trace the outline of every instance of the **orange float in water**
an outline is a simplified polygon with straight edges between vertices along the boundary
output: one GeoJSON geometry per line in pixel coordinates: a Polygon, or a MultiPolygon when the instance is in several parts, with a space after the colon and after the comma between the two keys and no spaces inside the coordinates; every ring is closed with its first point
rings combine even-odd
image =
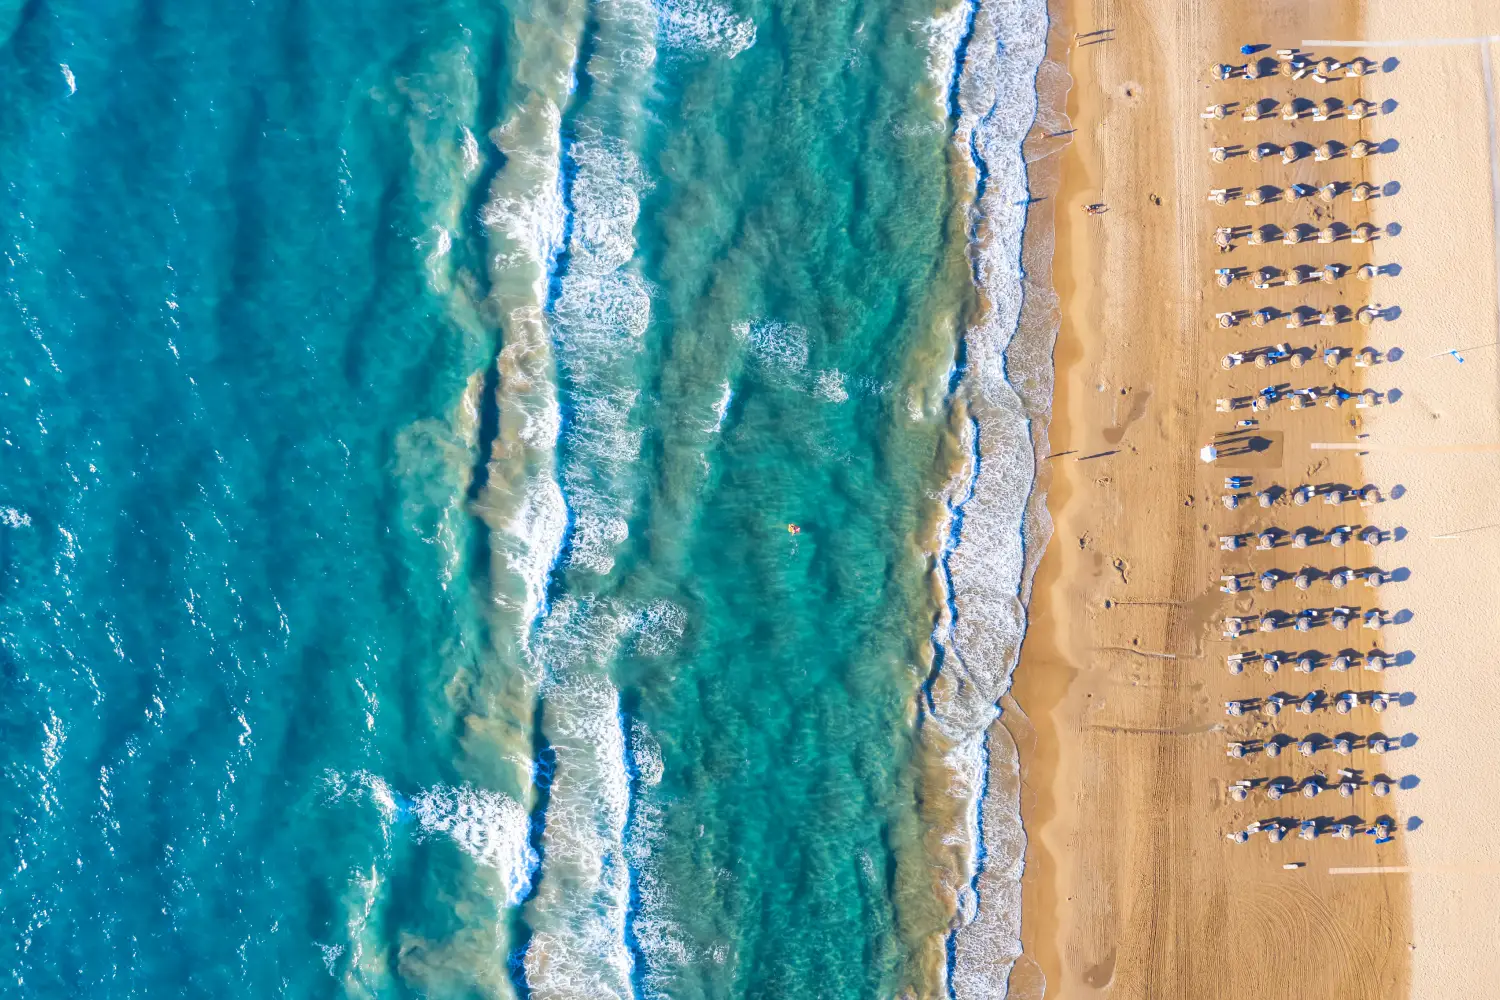
{"type": "Polygon", "coordinates": [[[796,523],[789,523],[787,526],[788,533],[794,535],[800,534],[801,529],[796,523]]]}

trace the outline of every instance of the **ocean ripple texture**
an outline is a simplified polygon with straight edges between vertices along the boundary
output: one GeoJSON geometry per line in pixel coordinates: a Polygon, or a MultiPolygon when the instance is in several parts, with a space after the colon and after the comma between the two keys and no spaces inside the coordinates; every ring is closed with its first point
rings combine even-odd
{"type": "Polygon", "coordinates": [[[1023,628],[1034,407],[1004,355],[1023,310],[1024,160],[1047,17],[1039,2],[748,0],[0,0],[0,672],[0,757],[7,793],[0,805],[0,996],[55,998],[902,998],[1003,996],[1017,935],[1015,804],[987,797],[991,731],[1023,628]]]}

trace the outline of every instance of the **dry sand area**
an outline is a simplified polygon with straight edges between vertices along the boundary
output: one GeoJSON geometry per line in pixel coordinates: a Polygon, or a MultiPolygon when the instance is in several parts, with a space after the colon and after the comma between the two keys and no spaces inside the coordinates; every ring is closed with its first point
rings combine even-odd
{"type": "Polygon", "coordinates": [[[1330,4],[1080,0],[1058,18],[1052,53],[1075,77],[1067,108],[1077,132],[1061,167],[1055,274],[1063,311],[1051,456],[1042,474],[1056,530],[1041,566],[1008,720],[1023,750],[1023,816],[1029,835],[1016,995],[1142,997],[1491,997],[1500,948],[1500,800],[1482,788],[1495,772],[1494,713],[1500,706],[1500,674],[1489,664],[1500,585],[1500,373],[1497,109],[1489,61],[1500,43],[1413,44],[1500,34],[1500,5],[1465,2],[1330,4]],[[1211,63],[1239,62],[1241,42],[1301,48],[1321,57],[1374,59],[1378,71],[1354,80],[1212,80],[1211,63]],[[1378,391],[1379,404],[1216,411],[1216,403],[1270,387],[1378,391]],[[1328,184],[1374,184],[1379,197],[1279,198],[1263,205],[1210,203],[1210,190],[1328,184]],[[1338,142],[1333,158],[1210,160],[1210,146],[1338,142]],[[1378,487],[1381,502],[1257,503],[1256,489],[1378,487]],[[1197,450],[1252,417],[1257,451],[1203,465],[1197,450]],[[1308,364],[1221,367],[1223,356],[1283,343],[1311,354],[1308,364]],[[1286,102],[1335,98],[1345,107],[1326,121],[1281,118],[1286,102]],[[1219,267],[1277,269],[1271,288],[1215,284],[1219,267]],[[1237,676],[1225,667],[1231,652],[1290,653],[1275,674],[1253,661],[1237,676]],[[1380,364],[1324,366],[1324,349],[1375,347],[1380,364]],[[1299,307],[1336,315],[1340,322],[1290,330],[1281,316],[1299,307]],[[1256,630],[1265,613],[1312,614],[1310,629],[1256,630]],[[1334,281],[1289,285],[1285,274],[1335,264],[1349,269],[1334,281]],[[1392,841],[1329,835],[1343,821],[1362,832],[1382,818],[1394,827],[1392,841]],[[1265,307],[1279,318],[1221,329],[1215,314],[1265,307]],[[1238,845],[1225,835],[1271,819],[1289,825],[1279,844],[1262,831],[1238,845]],[[1334,587],[1333,574],[1379,568],[1394,579],[1334,587]],[[1282,243],[1280,232],[1332,229],[1333,242],[1282,243]],[[1366,326],[1351,316],[1372,301],[1400,311],[1366,326]],[[1246,123],[1239,111],[1261,98],[1277,105],[1270,119],[1246,123]],[[1231,253],[1214,248],[1215,228],[1239,227],[1231,253]],[[1363,97],[1382,113],[1351,121],[1346,106],[1363,97]],[[1225,616],[1245,616],[1248,635],[1226,638],[1225,616]],[[1201,119],[1205,106],[1234,101],[1227,120],[1201,119]],[[1370,243],[1347,238],[1361,222],[1382,228],[1370,243]],[[1395,620],[1377,631],[1360,620],[1372,608],[1395,620]],[[1382,151],[1356,160],[1346,150],[1364,138],[1382,151]],[[1223,551],[1220,536],[1247,532],[1248,547],[1223,551]],[[1225,475],[1253,476],[1248,490],[1225,490],[1225,475]],[[1243,227],[1266,227],[1271,240],[1251,246],[1243,227]],[[1239,573],[1247,589],[1224,594],[1222,576],[1239,573]],[[1342,547],[1327,540],[1338,525],[1357,530],[1342,547]],[[1337,607],[1354,610],[1347,630],[1330,623],[1337,607]],[[1346,691],[1360,700],[1347,715],[1333,708],[1346,691]],[[1319,821],[1314,841],[1296,835],[1304,819],[1319,821]],[[1237,511],[1220,503],[1227,491],[1247,494],[1237,511]],[[1357,529],[1378,526],[1382,544],[1367,544],[1357,529]],[[1360,282],[1354,270],[1369,263],[1384,273],[1360,282]],[[1370,670],[1372,650],[1399,665],[1370,670]],[[1247,744],[1244,760],[1226,755],[1231,740],[1247,744]],[[1254,783],[1243,802],[1230,794],[1240,780],[1254,783]],[[1254,534],[1285,532],[1265,551],[1254,534]],[[1318,750],[1304,757],[1294,743],[1310,736],[1318,750]],[[1274,590],[1258,586],[1265,571],[1281,574],[1274,590]],[[1266,795],[1273,779],[1286,781],[1287,796],[1266,795]],[[1369,700],[1384,692],[1392,707],[1377,713],[1369,700]],[[1279,715],[1265,709],[1273,694],[1287,699],[1279,715]],[[1274,758],[1263,746],[1295,741],[1274,758]]]}

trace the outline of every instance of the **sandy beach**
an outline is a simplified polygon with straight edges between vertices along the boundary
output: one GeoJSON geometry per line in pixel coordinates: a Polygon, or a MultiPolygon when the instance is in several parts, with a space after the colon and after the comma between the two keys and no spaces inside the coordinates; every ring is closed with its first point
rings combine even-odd
{"type": "Polygon", "coordinates": [[[1170,6],[1127,0],[1061,7],[1051,53],[1074,77],[1067,107],[1075,139],[1063,156],[1054,275],[1063,310],[1050,455],[1042,475],[1056,532],[1041,562],[1009,718],[1023,755],[1023,816],[1029,839],[1023,888],[1023,959],[1011,983],[1014,996],[1209,997],[1268,996],[1488,997],[1495,972],[1497,806],[1473,786],[1492,756],[1485,739],[1498,683],[1481,658],[1496,624],[1485,604],[1500,584],[1491,485],[1500,466],[1493,142],[1496,100],[1483,44],[1322,46],[1315,43],[1461,38],[1500,33],[1500,12],[1453,0],[1413,13],[1395,3],[1170,6]],[[1368,56],[1375,71],[1359,78],[1212,80],[1212,63],[1239,63],[1247,41],[1344,60],[1368,56]],[[1197,451],[1247,418],[1255,450],[1205,466],[1197,451]],[[1261,141],[1308,150],[1333,141],[1330,158],[1243,155],[1261,141]],[[1219,410],[1273,385],[1280,399],[1264,410],[1219,410]],[[1307,361],[1254,365],[1255,351],[1284,344],[1307,361]],[[1285,316],[1300,309],[1329,321],[1288,330],[1285,316]],[[1230,253],[1214,247],[1216,228],[1236,226],[1230,253]],[[1325,406],[1335,389],[1376,394],[1325,406]],[[1265,186],[1281,190],[1253,206],[1242,195],[1265,186]],[[1266,119],[1243,121],[1242,109],[1263,100],[1266,119]],[[1243,617],[1245,636],[1224,635],[1228,616],[1243,617]],[[1243,673],[1231,674],[1226,657],[1251,653],[1243,673]],[[1199,117],[1210,105],[1229,103],[1225,120],[1199,117]],[[1350,239],[1361,223],[1380,228],[1368,242],[1350,239]],[[1355,318],[1370,303],[1384,308],[1368,326],[1355,318]],[[1221,289],[1215,268],[1246,269],[1221,289]],[[1275,674],[1263,670],[1265,652],[1285,654],[1275,674]],[[1354,100],[1371,101],[1374,113],[1351,120],[1354,100]],[[1316,820],[1317,839],[1298,838],[1298,823],[1316,820]],[[1361,139],[1379,146],[1367,158],[1349,155],[1361,139]],[[1277,843],[1262,830],[1273,821],[1290,832],[1277,843]],[[1250,476],[1250,486],[1226,490],[1226,476],[1250,476]],[[1264,289],[1249,280],[1262,266],[1273,269],[1264,289]],[[1225,837],[1260,822],[1244,845],[1225,837]],[[1267,307],[1276,315],[1258,327],[1250,311],[1267,307]],[[1362,832],[1388,822],[1388,843],[1362,832]],[[1289,391],[1318,393],[1294,409],[1289,391]],[[1212,162],[1213,145],[1241,154],[1212,162]],[[1376,364],[1353,364],[1371,346],[1376,364]]]}

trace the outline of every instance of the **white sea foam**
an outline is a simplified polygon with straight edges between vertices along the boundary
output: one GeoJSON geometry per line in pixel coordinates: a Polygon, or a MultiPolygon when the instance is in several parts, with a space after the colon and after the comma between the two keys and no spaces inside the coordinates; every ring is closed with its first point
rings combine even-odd
{"type": "Polygon", "coordinates": [[[636,908],[632,925],[634,944],[644,958],[642,974],[646,997],[657,998],[674,995],[681,971],[690,968],[699,960],[711,960],[709,956],[701,956],[671,916],[681,902],[670,880],[661,871],[653,852],[664,836],[662,806],[651,793],[651,786],[642,777],[642,794],[633,805],[632,820],[626,850],[630,864],[635,873],[636,908]]]}
{"type": "Polygon", "coordinates": [[[806,329],[796,324],[763,319],[737,324],[734,328],[735,336],[746,343],[749,357],[765,375],[800,375],[807,365],[809,354],[806,329]]]}
{"type": "Polygon", "coordinates": [[[510,906],[520,902],[529,891],[537,857],[529,843],[530,822],[526,810],[513,800],[499,793],[467,786],[453,787],[438,785],[423,791],[412,800],[412,813],[425,833],[444,835],[477,862],[497,872],[504,887],[505,901],[510,906]]]}
{"type": "Polygon", "coordinates": [[[653,787],[659,784],[664,774],[664,766],[659,742],[644,723],[637,720],[631,724],[631,757],[637,779],[645,787],[653,787]]]}
{"type": "Polygon", "coordinates": [[[845,376],[837,368],[819,372],[815,381],[814,395],[833,403],[840,403],[848,400],[849,394],[845,384],[845,376]]]}
{"type": "Polygon", "coordinates": [[[1021,243],[1029,193],[1022,143],[1037,115],[1036,78],[1044,54],[1048,15],[1042,0],[981,0],[970,12],[944,14],[932,38],[933,66],[955,72],[958,113],[953,142],[975,161],[970,257],[987,307],[965,332],[969,369],[962,386],[975,421],[970,430],[971,462],[948,491],[952,524],[962,531],[957,545],[950,545],[946,528],[939,544],[949,600],[935,637],[944,650],[943,674],[930,690],[932,718],[966,754],[982,753],[983,765],[968,757],[952,763],[965,778],[972,871],[954,939],[951,990],[959,1000],[998,1000],[1006,995],[1009,971],[1019,950],[1018,889],[1024,834],[1020,830],[1018,793],[1012,783],[996,781],[999,766],[1013,766],[1013,747],[995,748],[1006,732],[994,723],[999,699],[1007,691],[1025,627],[1025,605],[1035,561],[1048,530],[1041,502],[1032,496],[1038,443],[1050,405],[1052,328],[1027,320],[1037,344],[1017,344],[1024,308],[1031,320],[1041,319],[1052,291],[1026,284],[1021,264],[1021,243]],[[966,27],[967,37],[952,34],[950,17],[966,27]],[[965,59],[960,68],[955,55],[962,45],[965,59]]]}
{"type": "Polygon", "coordinates": [[[707,429],[709,433],[717,433],[721,431],[734,395],[730,381],[726,379],[722,384],[722,394],[715,404],[713,410],[716,419],[707,429]]]}
{"type": "Polygon", "coordinates": [[[461,143],[463,158],[463,174],[466,179],[472,177],[478,170],[481,164],[481,158],[478,143],[473,133],[467,125],[460,125],[461,143]]]}
{"type": "Polygon", "coordinates": [[[969,0],[960,0],[951,8],[915,25],[928,38],[928,51],[927,66],[930,78],[935,90],[939,111],[946,116],[959,48],[968,28],[973,8],[969,0]]]}
{"type": "Polygon", "coordinates": [[[520,622],[531,623],[540,615],[545,605],[547,581],[562,545],[567,525],[567,511],[560,487],[551,477],[539,476],[528,482],[525,493],[513,516],[505,525],[502,535],[506,563],[522,585],[523,600],[518,610],[520,622]]]}
{"type": "Polygon", "coordinates": [[[645,281],[632,266],[636,248],[634,229],[640,210],[640,195],[649,187],[635,155],[619,140],[605,135],[599,123],[587,120],[578,123],[579,138],[566,151],[576,170],[568,194],[573,212],[568,244],[568,264],[554,308],[558,353],[569,385],[572,416],[565,441],[571,458],[563,473],[563,484],[573,521],[569,541],[569,564],[603,575],[612,571],[615,553],[628,536],[630,482],[640,450],[642,433],[631,417],[639,392],[634,380],[634,367],[650,317],[651,297],[645,281]]]}
{"type": "Polygon", "coordinates": [[[660,34],[663,42],[672,48],[712,53],[733,58],[753,45],[756,38],[756,27],[752,20],[739,16],[711,0],[660,0],[657,7],[660,34]]]}
{"type": "Polygon", "coordinates": [[[632,998],[633,959],[625,938],[630,896],[630,876],[624,852],[624,832],[629,809],[629,787],[618,694],[604,677],[579,669],[556,674],[544,688],[544,726],[555,759],[544,833],[544,861],[537,895],[526,914],[534,932],[525,957],[528,984],[536,997],[632,998]]]}
{"type": "Polygon", "coordinates": [[[686,614],[680,607],[666,600],[658,600],[628,615],[626,628],[635,635],[634,651],[638,656],[653,657],[663,655],[672,651],[684,633],[686,622],[686,614]]]}
{"type": "Polygon", "coordinates": [[[0,522],[11,528],[31,527],[31,516],[12,507],[0,508],[0,522]]]}

